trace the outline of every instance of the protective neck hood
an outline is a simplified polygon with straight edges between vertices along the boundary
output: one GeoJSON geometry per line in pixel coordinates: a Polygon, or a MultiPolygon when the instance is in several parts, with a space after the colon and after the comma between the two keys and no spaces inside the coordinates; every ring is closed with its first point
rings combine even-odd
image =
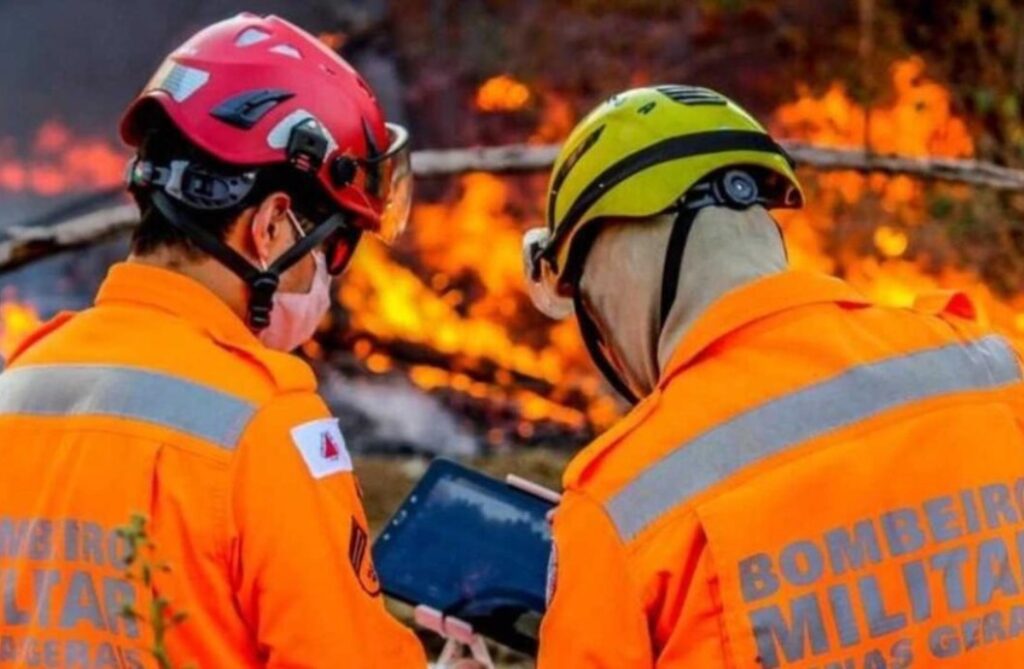
{"type": "Polygon", "coordinates": [[[673,212],[642,221],[613,222],[599,233],[586,259],[580,283],[581,302],[600,333],[609,362],[635,396],[644,397],[653,391],[667,362],[695,321],[716,301],[729,292],[762,277],[782,272],[787,266],[785,248],[777,225],[765,209],[756,206],[742,211],[721,207],[704,207],[692,219],[675,284],[675,297],[663,308],[662,300],[667,248],[678,224],[687,222],[673,212]]]}

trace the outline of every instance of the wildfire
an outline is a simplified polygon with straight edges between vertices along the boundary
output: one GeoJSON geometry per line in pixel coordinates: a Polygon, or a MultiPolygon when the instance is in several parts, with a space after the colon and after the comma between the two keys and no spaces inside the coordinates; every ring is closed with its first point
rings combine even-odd
{"type": "MultiPolygon", "coordinates": [[[[776,132],[786,138],[806,140],[818,145],[848,148],[867,148],[878,153],[892,153],[909,156],[971,157],[974,149],[966,124],[953,113],[951,94],[946,89],[924,77],[924,62],[917,57],[894,63],[891,75],[893,93],[891,103],[866,109],[852,99],[842,84],[833,83],[823,95],[815,96],[801,85],[797,101],[782,106],[776,111],[773,125],[776,132]]],[[[922,212],[924,184],[907,176],[887,177],[883,175],[864,176],[856,173],[827,173],[815,178],[832,204],[856,204],[869,193],[880,198],[884,214],[907,217],[915,224],[925,219],[922,212]]]]}
{"type": "MultiPolygon", "coordinates": [[[[589,421],[604,424],[616,414],[613,403],[602,395],[577,336],[563,325],[553,325],[537,316],[523,293],[520,254],[521,221],[511,214],[510,185],[498,177],[473,173],[461,179],[462,194],[452,203],[419,205],[413,219],[415,254],[422,266],[419,272],[395,263],[385,247],[368,242],[340,288],[340,300],[349,312],[352,326],[384,343],[397,341],[420,344],[449,357],[446,368],[424,365],[413,366],[408,373],[410,380],[424,389],[449,388],[473,397],[489,399],[493,404],[512,406],[525,421],[545,419],[579,429],[589,421]],[[549,397],[522,388],[513,375],[544,382],[554,389],[549,397]],[[499,371],[488,382],[475,379],[471,371],[496,364],[499,371]],[[568,408],[560,401],[572,393],[587,398],[587,408],[568,408]]],[[[359,342],[354,350],[370,371],[383,372],[392,369],[390,358],[366,342],[359,342]]]]}
{"type": "MultiPolygon", "coordinates": [[[[542,224],[543,181],[514,181],[483,173],[463,176],[448,199],[415,207],[408,246],[391,251],[368,239],[337,294],[354,333],[353,353],[373,374],[404,374],[415,386],[488,401],[488,410],[517,416],[516,435],[529,439],[541,423],[551,422],[572,430],[607,427],[620,412],[589,361],[573,322],[551,323],[536,314],[525,295],[521,277],[520,236],[525,227],[542,224]],[[394,350],[402,346],[420,346],[434,357],[402,364],[394,350]]],[[[851,173],[803,174],[809,200],[806,209],[782,215],[792,262],[797,267],[842,275],[876,300],[904,307],[922,292],[940,288],[965,289],[995,325],[1024,335],[1024,299],[997,298],[971,269],[927,267],[926,245],[917,232],[929,219],[926,189],[939,188],[946,198],[967,198],[967,188],[929,186],[905,177],[867,176],[851,173]]],[[[839,83],[817,95],[802,87],[796,100],[777,109],[771,125],[778,136],[843,147],[870,147],[872,151],[918,156],[971,156],[975,150],[964,121],[955,115],[949,91],[925,77],[923,61],[908,58],[893,65],[889,100],[865,111],[839,83]]],[[[78,138],[58,122],[48,122],[38,130],[28,159],[16,160],[9,143],[0,143],[0,188],[45,194],[117,184],[124,157],[100,139],[78,138]]],[[[571,99],[547,91],[537,98],[538,124],[529,141],[543,143],[563,140],[577,120],[571,99]]],[[[477,92],[475,104],[480,111],[516,111],[534,103],[535,93],[515,79],[503,74],[486,81],[477,92]]],[[[9,294],[0,295],[0,355],[6,354],[39,323],[35,311],[9,294]]],[[[508,434],[493,428],[487,436],[494,443],[507,442],[508,434]]],[[[309,356],[323,355],[315,341],[305,348],[309,356]]]]}
{"type": "Polygon", "coordinates": [[[477,109],[486,112],[509,112],[521,110],[530,102],[532,95],[528,86],[508,75],[503,74],[491,78],[482,84],[477,91],[475,102],[477,109]]]}
{"type": "Polygon", "coordinates": [[[10,355],[24,339],[28,335],[40,325],[41,321],[35,309],[29,304],[18,302],[12,290],[5,290],[0,297],[0,361],[10,355]]]}
{"type": "Polygon", "coordinates": [[[544,102],[539,126],[532,134],[529,139],[529,144],[544,144],[560,142],[566,139],[574,127],[577,120],[574,107],[569,99],[561,95],[549,91],[544,97],[544,102]]]}
{"type": "Polygon", "coordinates": [[[776,125],[787,137],[808,139],[825,146],[863,147],[866,143],[877,152],[916,156],[968,157],[973,153],[974,147],[965,123],[953,113],[951,95],[948,90],[924,77],[925,63],[920,58],[914,57],[894,63],[891,70],[892,99],[889,104],[866,109],[853,101],[841,83],[833,83],[822,96],[813,96],[805,86],[798,87],[798,100],[780,107],[775,114],[776,125]]]}
{"type": "MultiPolygon", "coordinates": [[[[909,178],[837,172],[803,177],[808,194],[806,209],[781,215],[792,260],[795,266],[840,274],[875,300],[898,306],[909,306],[920,293],[941,289],[961,290],[969,294],[980,308],[982,318],[1003,331],[1024,333],[1023,299],[999,299],[973,271],[948,267],[938,272],[926,265],[927,252],[911,254],[916,231],[929,222],[926,187],[937,189],[953,200],[971,196],[965,187],[931,186],[909,178]],[[848,212],[843,220],[837,219],[836,211],[848,212]]],[[[822,146],[869,147],[873,152],[920,156],[971,157],[975,150],[965,122],[956,116],[949,91],[924,76],[924,63],[916,57],[894,63],[891,74],[892,94],[888,103],[865,109],[854,101],[841,84],[834,84],[817,97],[802,87],[798,99],[777,109],[772,126],[781,137],[805,140],[822,146]]]]}
{"type": "Polygon", "coordinates": [[[10,140],[0,141],[0,191],[27,192],[44,196],[50,196],[66,192],[85,191],[117,185],[122,179],[126,158],[124,152],[102,139],[91,137],[77,137],[63,124],[53,120],[45,122],[37,131],[27,157],[19,157],[10,140]]]}
{"type": "MultiPolygon", "coordinates": [[[[404,371],[413,383],[427,390],[442,389],[514,408],[523,421],[517,432],[524,438],[533,433],[530,421],[552,421],[571,428],[608,426],[618,415],[618,408],[594,372],[572,322],[553,324],[537,318],[522,291],[519,238],[524,227],[540,224],[543,198],[539,191],[519,193],[515,182],[484,174],[471,174],[460,179],[458,196],[438,204],[421,204],[415,209],[407,265],[398,264],[380,245],[367,244],[339,292],[355,330],[370,334],[375,343],[360,340],[355,351],[369,371],[394,374],[395,366],[387,350],[388,342],[412,342],[448,356],[444,363],[412,365],[404,371]],[[523,377],[549,383],[550,393],[523,389],[523,377]],[[499,370],[491,378],[474,372],[488,365],[499,370]]],[[[939,271],[924,266],[915,232],[928,218],[925,184],[907,178],[831,173],[803,176],[808,190],[808,207],[783,217],[793,265],[842,275],[874,299],[894,305],[909,306],[920,293],[948,287],[967,291],[995,325],[1024,332],[1024,313],[996,297],[972,271],[947,267],[939,271]]],[[[874,151],[908,155],[971,156],[974,148],[965,123],[954,114],[949,91],[924,77],[922,61],[911,59],[893,65],[891,98],[886,103],[864,111],[838,83],[817,96],[802,88],[797,99],[777,110],[772,123],[777,135],[832,146],[863,146],[866,139],[874,151]]],[[[543,95],[539,126],[530,141],[549,142],[563,139],[576,121],[570,100],[553,94],[543,95]]],[[[487,110],[514,88],[501,76],[481,88],[477,106],[487,110]]],[[[955,199],[969,196],[967,189],[944,186],[941,193],[955,199]]],[[[497,444],[504,436],[490,434],[497,444]]]]}

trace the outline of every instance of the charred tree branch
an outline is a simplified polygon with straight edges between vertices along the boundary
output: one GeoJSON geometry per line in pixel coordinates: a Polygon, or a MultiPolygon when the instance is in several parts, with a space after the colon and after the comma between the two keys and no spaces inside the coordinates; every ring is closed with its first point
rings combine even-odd
{"type": "MultiPolygon", "coordinates": [[[[957,159],[873,154],[862,150],[825,148],[799,142],[783,141],[781,143],[798,164],[820,171],[850,171],[904,175],[923,180],[952,182],[1003,190],[1024,190],[1024,170],[1016,170],[981,161],[957,159]]],[[[448,176],[473,171],[508,173],[537,171],[550,168],[560,148],[556,146],[513,145],[493,148],[478,148],[435,151],[420,151],[413,155],[413,166],[417,176],[426,177],[448,176]]]]}
{"type": "Polygon", "coordinates": [[[8,226],[1,229],[6,238],[0,238],[0,274],[7,272],[32,262],[61,252],[95,244],[113,237],[119,233],[132,228],[138,224],[138,210],[134,205],[122,204],[50,225],[32,227],[8,226]]]}
{"type": "MultiPolygon", "coordinates": [[[[956,183],[1001,190],[1024,191],[1024,171],[973,160],[871,154],[861,150],[823,148],[797,142],[781,142],[797,163],[819,171],[851,171],[909,176],[915,179],[956,183]]],[[[57,253],[97,243],[137,225],[137,211],[133,205],[123,204],[49,225],[31,226],[10,226],[3,229],[4,237],[0,239],[0,274],[57,253]]],[[[478,171],[498,173],[524,173],[541,171],[550,168],[558,154],[558,146],[513,145],[501,147],[422,151],[413,154],[414,172],[421,177],[443,177],[478,171]]]]}
{"type": "Polygon", "coordinates": [[[455,175],[477,171],[500,173],[533,172],[549,169],[554,163],[560,148],[556,145],[509,145],[497,147],[481,147],[464,149],[428,150],[414,152],[412,158],[414,174],[421,177],[435,177],[455,175]]]}
{"type": "Polygon", "coordinates": [[[798,164],[820,171],[852,171],[893,175],[903,175],[926,181],[939,181],[983,187],[997,190],[1024,191],[1024,170],[1012,169],[986,162],[973,160],[929,157],[912,157],[869,153],[861,150],[823,148],[804,143],[784,141],[780,142],[798,164]]]}

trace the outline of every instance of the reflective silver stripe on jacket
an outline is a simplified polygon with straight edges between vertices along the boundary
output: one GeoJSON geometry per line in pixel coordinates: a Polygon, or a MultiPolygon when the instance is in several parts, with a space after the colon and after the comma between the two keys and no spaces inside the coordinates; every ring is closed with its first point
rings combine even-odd
{"type": "Polygon", "coordinates": [[[605,503],[607,510],[623,541],[630,541],[662,515],[743,468],[806,441],[907,404],[952,393],[995,388],[1021,380],[1021,370],[1015,352],[1001,336],[992,335],[967,344],[954,344],[854,367],[833,378],[793,392],[746,411],[679,446],[649,466],[605,503]]]}
{"type": "Polygon", "coordinates": [[[188,380],[156,372],[130,367],[78,364],[72,365],[44,365],[15,368],[0,375],[0,415],[71,416],[108,416],[136,420],[165,427],[195,436],[228,449],[234,448],[256,409],[254,404],[216,389],[188,380]]]}

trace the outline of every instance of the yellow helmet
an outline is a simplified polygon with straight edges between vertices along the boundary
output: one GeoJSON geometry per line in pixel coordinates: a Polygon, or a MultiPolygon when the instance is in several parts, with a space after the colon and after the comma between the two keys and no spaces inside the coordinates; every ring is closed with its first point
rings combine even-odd
{"type": "MultiPolygon", "coordinates": [[[[540,279],[540,261],[558,293],[566,294],[574,277],[565,277],[576,261],[570,258],[574,240],[589,224],[603,218],[647,218],[671,209],[695,186],[714,173],[722,172],[719,195],[727,200],[718,204],[750,206],[757,203],[768,208],[801,206],[804,198],[790,158],[753,117],[731,100],[707,88],[676,85],[632,89],[611,97],[579,123],[563,146],[554,167],[548,193],[546,233],[532,233],[534,281],[540,279]],[[744,172],[728,173],[728,167],[744,167],[744,172]]],[[[720,187],[709,183],[712,190],[720,187]]]]}

